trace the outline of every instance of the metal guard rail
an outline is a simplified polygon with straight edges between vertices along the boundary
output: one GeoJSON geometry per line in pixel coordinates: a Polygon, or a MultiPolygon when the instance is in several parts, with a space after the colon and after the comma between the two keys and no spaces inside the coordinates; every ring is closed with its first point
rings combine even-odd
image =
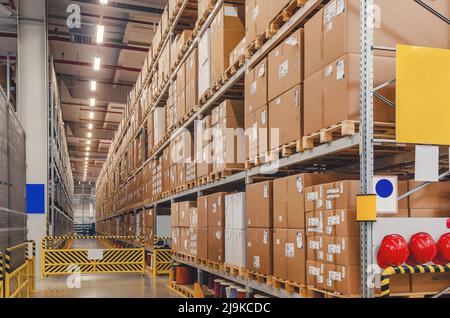
{"type": "Polygon", "coordinates": [[[35,292],[35,267],[36,245],[34,241],[28,241],[16,246],[6,249],[4,255],[0,254],[0,297],[7,298],[29,298],[31,292],[35,292]],[[13,271],[11,263],[11,253],[20,249],[24,249],[25,262],[13,271]],[[31,254],[30,251],[30,244],[31,246],[31,254]]]}
{"type": "Polygon", "coordinates": [[[390,297],[390,276],[397,274],[409,274],[432,273],[443,273],[450,272],[450,264],[445,265],[418,265],[412,266],[406,265],[386,268],[381,275],[381,281],[380,285],[381,291],[381,297],[385,298],[390,297]]]}

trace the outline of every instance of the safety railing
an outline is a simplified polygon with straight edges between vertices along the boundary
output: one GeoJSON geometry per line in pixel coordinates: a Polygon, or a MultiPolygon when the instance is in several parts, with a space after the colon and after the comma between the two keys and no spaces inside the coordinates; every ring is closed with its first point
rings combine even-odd
{"type": "Polygon", "coordinates": [[[94,239],[102,242],[109,248],[101,249],[55,249],[48,243],[56,238],[46,238],[42,240],[41,274],[43,278],[52,275],[71,275],[75,273],[82,274],[122,273],[145,273],[145,259],[144,238],[137,236],[71,236],[64,238],[68,240],[83,239],[94,239]],[[113,243],[126,240],[134,244],[127,243],[127,247],[114,247],[113,243]]]}
{"type": "Polygon", "coordinates": [[[381,276],[381,280],[380,284],[381,290],[381,297],[386,297],[384,298],[390,297],[390,279],[392,275],[399,274],[410,274],[433,273],[445,273],[450,272],[450,264],[445,265],[417,265],[411,266],[407,265],[391,267],[386,268],[383,272],[381,276]]]}
{"type": "Polygon", "coordinates": [[[1,286],[0,289],[4,298],[30,298],[30,293],[35,292],[35,263],[36,247],[34,241],[28,241],[5,250],[5,254],[1,256],[1,260],[3,271],[0,275],[1,286]],[[12,253],[23,250],[24,262],[15,268],[13,268],[12,257],[12,253]]]}
{"type": "Polygon", "coordinates": [[[169,274],[172,268],[173,261],[172,258],[173,253],[170,247],[171,243],[171,237],[162,237],[154,236],[153,241],[153,247],[150,267],[152,276],[169,274]]]}

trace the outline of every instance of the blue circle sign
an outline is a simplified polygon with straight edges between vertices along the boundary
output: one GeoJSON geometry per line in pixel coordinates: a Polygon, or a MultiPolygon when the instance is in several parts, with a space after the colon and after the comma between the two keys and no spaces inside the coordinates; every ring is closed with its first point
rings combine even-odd
{"type": "Polygon", "coordinates": [[[376,193],[379,197],[383,198],[387,198],[391,196],[393,193],[394,188],[392,182],[386,179],[382,179],[378,181],[376,185],[376,193]]]}

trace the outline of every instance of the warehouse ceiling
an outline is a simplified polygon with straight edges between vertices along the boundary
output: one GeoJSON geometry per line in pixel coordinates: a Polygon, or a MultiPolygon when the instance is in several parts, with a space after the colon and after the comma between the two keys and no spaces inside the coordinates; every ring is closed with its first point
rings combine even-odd
{"type": "Polygon", "coordinates": [[[102,167],[115,132],[122,117],[127,99],[127,95],[132,88],[138,76],[146,56],[160,17],[167,2],[166,0],[109,0],[106,5],[100,4],[100,0],[48,0],[48,32],[50,52],[53,58],[54,65],[60,84],[63,119],[65,124],[70,157],[76,185],[84,182],[94,184],[102,167]],[[76,5],[80,7],[81,23],[80,28],[69,28],[66,23],[71,12],[67,13],[68,5],[76,5]],[[97,26],[100,24],[104,25],[103,43],[97,45],[97,26]],[[94,57],[101,57],[101,66],[99,71],[93,70],[94,57]],[[83,172],[86,152],[90,153],[86,178],[83,172]],[[91,91],[91,83],[96,80],[96,91],[91,91]],[[95,107],[91,106],[90,98],[95,98],[95,107]],[[90,118],[90,112],[94,112],[93,118],[90,118]],[[89,133],[93,134],[91,138],[87,137],[89,133]],[[91,130],[89,124],[93,124],[91,130]]]}

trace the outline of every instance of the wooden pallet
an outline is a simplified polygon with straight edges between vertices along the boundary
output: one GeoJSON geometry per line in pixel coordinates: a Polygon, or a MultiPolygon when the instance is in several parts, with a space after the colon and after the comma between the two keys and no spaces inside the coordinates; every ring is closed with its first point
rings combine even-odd
{"type": "Polygon", "coordinates": [[[198,186],[203,185],[207,184],[211,182],[209,174],[208,176],[204,176],[197,179],[198,186]]]}
{"type": "Polygon", "coordinates": [[[272,277],[271,275],[267,275],[260,273],[248,270],[247,270],[245,275],[249,280],[253,280],[263,284],[272,285],[272,277]]]}
{"type": "Polygon", "coordinates": [[[193,189],[196,188],[198,183],[197,180],[193,180],[191,181],[187,181],[186,185],[185,185],[187,190],[193,189]]]}
{"type": "MultiPolygon", "coordinates": [[[[312,149],[318,144],[322,144],[331,142],[340,138],[353,135],[359,132],[359,128],[360,124],[359,121],[345,120],[338,124],[332,126],[328,128],[325,128],[318,132],[313,133],[308,136],[304,136],[302,144],[304,150],[312,149]]],[[[395,139],[395,123],[390,123],[374,122],[374,138],[387,139],[395,139]]]]}
{"type": "Polygon", "coordinates": [[[182,296],[186,298],[194,298],[194,286],[192,285],[181,285],[177,284],[174,282],[172,282],[169,286],[169,287],[182,296]]]}
{"type": "Polygon", "coordinates": [[[211,268],[219,271],[223,271],[223,263],[214,262],[214,261],[207,260],[207,266],[211,268]]]}
{"type": "Polygon", "coordinates": [[[245,62],[245,55],[241,55],[238,60],[226,70],[222,76],[222,84],[226,84],[230,79],[233,75],[235,75],[240,68],[244,66],[245,62]]]}
{"type": "Polygon", "coordinates": [[[289,293],[293,293],[298,294],[305,297],[308,295],[308,290],[307,286],[293,282],[274,277],[272,277],[272,285],[273,287],[278,289],[282,289],[289,293]]]}
{"type": "Polygon", "coordinates": [[[226,168],[224,169],[212,172],[209,176],[209,178],[210,182],[217,181],[221,179],[225,178],[231,175],[239,172],[243,170],[244,170],[244,168],[240,169],[241,168],[226,168]]]}
{"type": "Polygon", "coordinates": [[[208,262],[209,262],[207,259],[199,258],[197,260],[198,265],[199,264],[207,267],[208,266],[208,262]]]}
{"type": "Polygon", "coordinates": [[[256,38],[247,48],[246,58],[249,59],[269,40],[277,33],[284,24],[290,20],[295,13],[297,11],[305,5],[308,0],[292,0],[269,24],[265,31],[256,38]]]}
{"type": "Polygon", "coordinates": [[[197,257],[192,255],[187,254],[178,252],[173,252],[173,254],[176,258],[193,263],[197,263],[197,257]]]}
{"type": "Polygon", "coordinates": [[[242,267],[229,264],[224,264],[223,267],[224,271],[229,274],[235,276],[244,276],[246,271],[245,267],[242,267]]]}

